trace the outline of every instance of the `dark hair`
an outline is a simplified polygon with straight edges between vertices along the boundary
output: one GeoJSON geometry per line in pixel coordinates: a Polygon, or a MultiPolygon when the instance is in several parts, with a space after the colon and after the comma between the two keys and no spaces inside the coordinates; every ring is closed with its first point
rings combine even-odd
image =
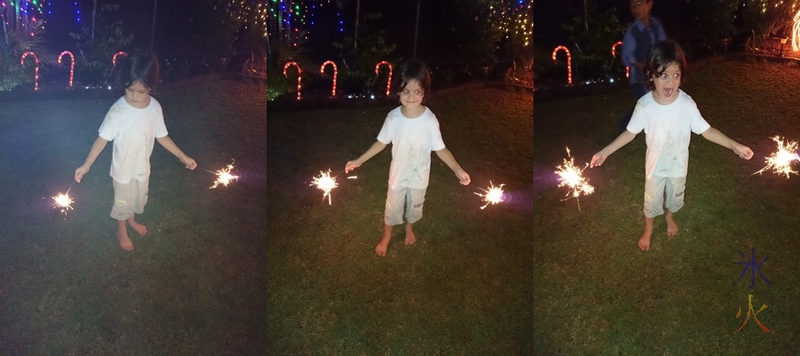
{"type": "Polygon", "coordinates": [[[123,88],[127,88],[135,82],[140,82],[146,88],[154,90],[158,83],[160,74],[159,69],[159,64],[157,56],[152,52],[134,52],[128,56],[122,57],[112,72],[113,83],[123,88]]]}
{"type": "Polygon", "coordinates": [[[417,80],[423,91],[423,102],[424,102],[430,90],[430,86],[431,82],[429,70],[423,62],[417,61],[408,61],[410,62],[405,62],[398,66],[395,72],[396,74],[393,87],[394,87],[394,92],[397,96],[407,85],[407,84],[413,80],[417,80]]]}
{"type": "Polygon", "coordinates": [[[679,66],[681,73],[681,81],[685,82],[687,71],[687,63],[683,52],[680,46],[675,41],[669,40],[665,40],[655,43],[649,50],[643,68],[643,77],[648,90],[654,90],[655,86],[652,79],[662,75],[669,65],[674,63],[679,66]]]}

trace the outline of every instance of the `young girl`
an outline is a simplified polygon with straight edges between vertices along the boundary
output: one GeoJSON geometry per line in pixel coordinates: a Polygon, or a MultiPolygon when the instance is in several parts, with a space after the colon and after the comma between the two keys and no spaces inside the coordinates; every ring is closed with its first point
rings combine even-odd
{"type": "Polygon", "coordinates": [[[381,239],[375,250],[379,256],[385,256],[391,236],[393,225],[403,224],[404,203],[406,206],[405,245],[413,245],[416,240],[412,227],[422,216],[422,209],[429,178],[431,155],[432,150],[451,168],[462,185],[470,184],[470,177],[461,167],[442,141],[438,121],[433,113],[423,105],[425,96],[430,91],[430,76],[427,68],[422,62],[407,62],[398,67],[395,87],[401,106],[389,112],[375,143],[357,159],[346,163],[345,173],[355,169],[384,149],[388,144],[392,144],[392,157],[384,219],[384,231],[381,239]]]}
{"type": "Polygon", "coordinates": [[[644,67],[644,77],[648,78],[647,87],[650,92],[639,99],[627,129],[611,143],[593,156],[590,165],[592,167],[602,165],[607,157],[634,139],[639,132],[645,130],[647,147],[645,172],[646,176],[644,202],[645,229],[637,245],[646,252],[650,247],[654,218],[664,213],[663,207],[666,194],[666,208],[667,236],[674,236],[679,230],[672,216],[683,206],[685,185],[688,165],[688,149],[692,131],[710,141],[730,149],[742,158],[749,160],[754,154],[751,149],[729,138],[708,124],[701,115],[691,97],[679,89],[682,77],[685,75],[687,66],[683,52],[677,43],[668,40],[656,43],[649,51],[644,67]]]}
{"type": "Polygon", "coordinates": [[[135,221],[135,214],[141,214],[147,199],[150,165],[149,160],[156,140],[166,149],[178,158],[189,169],[196,168],[196,162],[179,149],[167,134],[161,106],[149,93],[158,82],[159,74],[158,62],[155,54],[132,54],[122,63],[116,78],[125,89],[125,95],[115,102],[111,107],[99,129],[99,135],[92,146],[84,164],[75,170],[75,180],[79,183],[109,141],[113,141],[113,153],[110,174],[113,179],[114,199],[111,216],[118,221],[117,237],[122,248],[129,251],[134,249],[126,230],[129,224],[139,235],[145,235],[147,231],[145,226],[135,221]]]}

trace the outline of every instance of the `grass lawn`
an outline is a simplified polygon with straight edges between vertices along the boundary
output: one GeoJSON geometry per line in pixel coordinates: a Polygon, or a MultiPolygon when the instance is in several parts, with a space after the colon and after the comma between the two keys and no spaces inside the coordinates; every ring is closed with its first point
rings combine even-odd
{"type": "Polygon", "coordinates": [[[472,178],[472,185],[462,187],[450,169],[434,154],[423,219],[414,225],[418,243],[409,247],[403,245],[403,228],[396,227],[386,257],[378,257],[373,249],[381,237],[391,146],[351,173],[338,176],[339,187],[332,191],[332,206],[309,182],[322,170],[332,169],[334,175],[342,171],[347,161],[358,157],[374,142],[388,112],[394,107],[268,112],[268,224],[267,259],[268,347],[270,354],[407,355],[463,354],[523,355],[532,353],[532,243],[531,239],[532,189],[532,95],[488,89],[432,100],[427,104],[437,116],[445,143],[472,178]],[[481,198],[473,194],[491,183],[506,183],[507,202],[481,209],[481,198]],[[358,179],[345,179],[352,174],[358,179]]]}
{"type": "Polygon", "coordinates": [[[693,134],[684,208],[675,215],[680,230],[677,236],[667,239],[664,217],[657,218],[650,252],[640,251],[636,245],[644,226],[642,210],[644,183],[644,133],[611,156],[604,165],[584,172],[596,189],[593,195],[580,198],[581,212],[574,199],[563,201],[565,191],[558,189],[554,169],[566,158],[565,145],[571,150],[578,166],[590,161],[593,154],[615,139],[619,118],[634,104],[628,91],[573,99],[536,103],[534,139],[534,252],[533,297],[535,354],[547,354],[710,355],[721,354],[744,354],[797,355],[800,351],[800,298],[800,266],[795,258],[800,250],[796,242],[800,229],[800,176],[794,175],[789,179],[769,173],[752,176],[776,147],[770,136],[779,135],[800,141],[800,67],[793,65],[747,62],[729,62],[691,73],[681,87],[695,100],[702,115],[714,127],[755,151],[751,161],[742,160],[729,150],[693,134]],[[754,287],[750,289],[751,269],[736,283],[744,267],[739,251],[750,261],[752,247],[760,264],[760,272],[772,283],[768,285],[756,272],[754,287]],[[749,294],[756,312],[766,303],[767,307],[756,316],[770,332],[761,331],[752,315],[739,333],[731,334],[746,320],[749,294]]]}
{"type": "Polygon", "coordinates": [[[115,98],[36,101],[0,103],[0,166],[3,170],[0,197],[0,355],[130,354],[135,355],[181,354],[190,355],[265,355],[266,314],[265,235],[266,153],[265,88],[227,80],[156,94],[164,109],[167,130],[180,148],[199,163],[197,169],[191,172],[157,143],[152,155],[149,198],[145,211],[136,219],[148,227],[147,236],[141,237],[129,229],[135,250],[131,252],[122,251],[115,236],[117,222],[108,216],[113,202],[112,179],[108,176],[112,149],[109,143],[82,182],[71,187],[75,208],[65,216],[53,210],[51,197],[70,188],[75,170],[84,161],[100,125],[115,98]],[[230,186],[209,190],[215,176],[205,171],[221,169],[235,158],[241,179],[230,186]]]}

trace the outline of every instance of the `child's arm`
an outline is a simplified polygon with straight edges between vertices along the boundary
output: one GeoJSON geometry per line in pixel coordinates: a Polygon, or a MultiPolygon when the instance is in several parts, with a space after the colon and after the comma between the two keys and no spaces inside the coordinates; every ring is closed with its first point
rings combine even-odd
{"type": "Polygon", "coordinates": [[[460,181],[461,185],[468,185],[471,181],[469,176],[462,168],[457,162],[451,152],[447,148],[443,148],[443,149],[435,151],[437,155],[442,161],[446,163],[448,167],[452,170],[460,181]]]}
{"type": "Polygon", "coordinates": [[[702,136],[708,140],[724,147],[728,148],[732,150],[740,157],[749,160],[754,154],[752,150],[748,147],[741,144],[731,139],[725,135],[715,128],[711,127],[701,134],[702,136]]]}
{"type": "Polygon", "coordinates": [[[188,169],[193,170],[197,165],[195,161],[178,148],[178,146],[173,142],[169,136],[165,136],[163,137],[157,138],[157,141],[166,149],[178,158],[188,169]]]}
{"type": "Polygon", "coordinates": [[[352,161],[347,161],[345,169],[345,174],[359,167],[368,160],[383,150],[387,145],[377,140],[368,150],[357,159],[352,161]]]}
{"type": "Polygon", "coordinates": [[[594,155],[590,163],[590,167],[601,166],[607,158],[609,156],[625,145],[632,141],[637,135],[627,130],[626,130],[621,134],[610,144],[594,155]]]}
{"type": "Polygon", "coordinates": [[[74,179],[75,177],[76,182],[80,183],[84,175],[89,172],[90,169],[96,159],[102,151],[108,142],[108,141],[99,136],[98,137],[93,144],[87,157],[83,165],[82,165],[76,169],[74,179]]]}

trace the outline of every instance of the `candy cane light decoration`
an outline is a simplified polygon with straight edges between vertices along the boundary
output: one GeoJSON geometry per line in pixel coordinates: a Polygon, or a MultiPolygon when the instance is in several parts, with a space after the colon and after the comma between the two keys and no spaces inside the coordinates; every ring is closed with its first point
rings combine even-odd
{"type": "Polygon", "coordinates": [[[29,55],[33,57],[35,61],[35,73],[34,77],[35,85],[35,90],[38,90],[38,83],[39,73],[38,75],[39,67],[39,62],[38,58],[34,52],[26,52],[22,54],[20,62],[24,67],[24,59],[29,55]]]}
{"type": "Polygon", "coordinates": [[[554,62],[557,62],[556,55],[559,50],[564,50],[567,56],[568,82],[569,86],[570,85],[572,84],[571,65],[571,55],[567,47],[563,46],[557,46],[552,53],[552,58],[554,62]]]}
{"type": "MultiPolygon", "coordinates": [[[[612,45],[612,51],[611,49],[612,57],[616,57],[616,50],[615,52],[616,47],[620,46],[624,43],[621,41],[619,41],[612,45]]],[[[630,69],[627,65],[626,67],[626,78],[629,78],[629,71],[630,69]]]]}
{"type": "Polygon", "coordinates": [[[325,66],[329,64],[333,67],[333,81],[332,88],[331,97],[335,97],[336,95],[336,88],[337,76],[338,70],[336,65],[333,61],[327,60],[329,61],[324,62],[320,68],[320,71],[324,77],[325,74],[324,71],[325,66]]]}
{"type": "Polygon", "coordinates": [[[387,61],[381,61],[376,65],[375,70],[376,75],[380,74],[379,73],[379,67],[380,69],[381,65],[385,65],[388,66],[388,71],[389,69],[387,82],[386,95],[389,96],[390,94],[390,88],[392,76],[392,68],[391,64],[387,61]]]}
{"type": "Polygon", "coordinates": [[[69,51],[64,51],[59,55],[58,59],[58,63],[62,65],[62,57],[66,54],[70,55],[71,61],[70,70],[69,87],[73,87],[74,69],[75,62],[74,55],[69,51]]]}
{"type": "Polygon", "coordinates": [[[289,62],[285,64],[283,71],[284,77],[285,75],[288,79],[287,71],[290,66],[295,66],[297,70],[297,100],[301,100],[301,76],[302,72],[301,68],[297,62],[289,62]]]}
{"type": "Polygon", "coordinates": [[[116,66],[117,62],[117,57],[121,55],[126,57],[128,56],[126,52],[121,51],[116,53],[115,53],[113,57],[112,58],[112,62],[113,66],[116,66]]]}

